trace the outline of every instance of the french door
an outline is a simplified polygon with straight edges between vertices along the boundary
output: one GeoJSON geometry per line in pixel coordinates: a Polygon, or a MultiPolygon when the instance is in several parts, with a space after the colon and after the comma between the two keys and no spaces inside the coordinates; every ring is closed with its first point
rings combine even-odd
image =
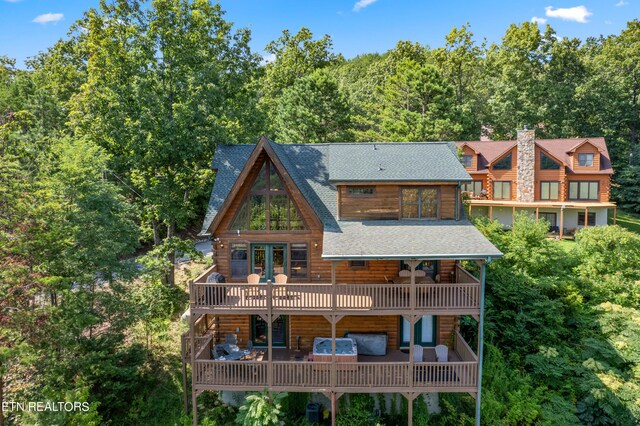
{"type": "MultiPolygon", "coordinates": [[[[251,338],[255,346],[268,346],[268,324],[263,318],[257,315],[251,315],[251,338]]],[[[272,347],[282,347],[286,346],[286,316],[281,315],[274,320],[272,324],[272,347]]]]}
{"type": "MultiPolygon", "coordinates": [[[[424,315],[414,326],[414,343],[422,346],[435,346],[436,340],[436,317],[431,315],[424,315]]],[[[401,332],[401,347],[408,347],[410,338],[410,325],[408,321],[401,316],[402,321],[401,332]]]]}
{"type": "Polygon", "coordinates": [[[279,274],[287,274],[287,268],[286,261],[287,257],[286,252],[286,244],[279,243],[273,244],[267,244],[260,243],[256,244],[252,244],[252,273],[259,274],[261,282],[266,282],[268,279],[273,281],[275,276],[279,274]]]}

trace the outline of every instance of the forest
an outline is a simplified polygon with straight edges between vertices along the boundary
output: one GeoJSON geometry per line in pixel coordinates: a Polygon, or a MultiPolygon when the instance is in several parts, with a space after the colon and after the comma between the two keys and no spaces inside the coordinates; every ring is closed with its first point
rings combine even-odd
{"type": "MultiPolygon", "coordinates": [[[[629,217],[640,214],[640,20],[631,20],[620,34],[583,40],[558,37],[553,29],[528,22],[511,24],[498,44],[478,40],[465,22],[443,35],[442,47],[434,48],[403,39],[391,50],[347,59],[333,49],[331,36],[314,34],[306,28],[286,29],[264,48],[274,59],[268,62],[250,48],[251,33],[225,20],[223,5],[202,0],[103,1],[70,26],[67,36],[21,65],[0,52],[0,401],[68,401],[86,403],[86,411],[0,411],[0,425],[191,424],[190,416],[183,412],[179,336],[185,328],[179,317],[189,303],[185,282],[213,260],[201,259],[193,244],[216,175],[209,167],[217,144],[255,143],[262,133],[281,143],[355,141],[440,141],[514,138],[516,130],[528,124],[540,138],[605,136],[615,169],[612,197],[629,217]],[[191,257],[191,263],[176,263],[178,257],[191,257]]],[[[506,255],[488,267],[482,414],[486,425],[636,425],[640,418],[640,235],[616,225],[581,230],[572,245],[546,239],[546,225],[520,215],[509,233],[498,224],[481,220],[476,225],[506,255]]],[[[428,424],[473,425],[474,401],[468,396],[445,395],[440,415],[423,414],[428,424]]],[[[202,424],[234,424],[238,410],[224,405],[213,395],[201,396],[202,424]]],[[[341,424],[403,424],[402,412],[372,420],[364,400],[362,418],[357,410],[346,412],[341,424]]],[[[291,408],[284,424],[302,424],[291,408]]],[[[293,397],[284,397],[283,407],[295,405],[293,397]]],[[[473,326],[464,331],[473,340],[473,326]]]]}

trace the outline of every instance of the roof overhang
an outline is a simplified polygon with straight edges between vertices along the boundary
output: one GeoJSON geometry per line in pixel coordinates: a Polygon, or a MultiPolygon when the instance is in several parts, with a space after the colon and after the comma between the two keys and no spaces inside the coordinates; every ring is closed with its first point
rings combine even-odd
{"type": "Polygon", "coordinates": [[[322,258],[326,260],[390,260],[489,259],[501,257],[502,253],[474,226],[466,220],[459,221],[451,220],[430,221],[420,220],[371,220],[367,221],[340,221],[338,230],[325,230],[323,237],[323,249],[322,258]]]}

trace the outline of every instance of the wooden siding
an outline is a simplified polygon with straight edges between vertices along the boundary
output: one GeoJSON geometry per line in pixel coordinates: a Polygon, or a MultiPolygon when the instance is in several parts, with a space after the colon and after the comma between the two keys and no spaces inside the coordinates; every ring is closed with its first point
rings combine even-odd
{"type": "Polygon", "coordinates": [[[349,195],[348,189],[350,185],[342,185],[338,187],[339,195],[339,203],[340,219],[398,219],[400,214],[400,191],[398,186],[377,185],[373,186],[375,193],[371,196],[359,196],[349,195]]]}
{"type": "Polygon", "coordinates": [[[465,155],[470,155],[472,159],[471,166],[466,168],[466,170],[470,173],[471,173],[478,170],[477,166],[478,162],[478,156],[473,149],[472,149],[468,146],[464,146],[462,149],[462,154],[465,155]]]}
{"type": "Polygon", "coordinates": [[[535,182],[534,201],[555,201],[557,200],[541,200],[541,182],[545,182],[550,181],[555,182],[559,182],[559,197],[557,201],[565,201],[567,195],[566,186],[566,180],[565,182],[566,175],[564,163],[560,161],[556,161],[560,164],[559,170],[542,170],[540,162],[541,153],[543,152],[551,158],[557,160],[550,154],[536,145],[535,152],[535,182]]]}
{"type": "Polygon", "coordinates": [[[572,165],[572,169],[577,172],[596,172],[600,170],[600,153],[598,149],[594,145],[589,142],[587,142],[582,145],[576,149],[571,157],[572,165]],[[593,154],[593,166],[589,167],[583,166],[579,166],[579,153],[589,153],[593,154]]]}
{"type": "MultiPolygon", "coordinates": [[[[387,349],[392,350],[400,348],[399,335],[401,324],[401,316],[385,315],[387,316],[346,316],[336,325],[336,337],[343,337],[347,332],[362,333],[386,333],[388,340],[387,349]]],[[[322,316],[298,315],[289,315],[287,319],[287,347],[291,349],[297,349],[297,337],[300,336],[300,350],[305,351],[312,351],[314,337],[331,337],[331,324],[322,316]]],[[[219,329],[218,338],[221,342],[227,334],[237,334],[239,346],[244,347],[250,338],[251,320],[251,315],[218,315],[216,319],[219,329]]],[[[443,344],[452,347],[452,337],[457,325],[457,316],[437,316],[437,339],[436,344],[443,344]]]]}
{"type": "Polygon", "coordinates": [[[411,186],[422,187],[427,186],[439,188],[439,213],[441,219],[455,219],[455,194],[457,190],[457,184],[432,183],[427,185],[423,183],[409,183],[401,185],[393,184],[382,184],[378,183],[369,185],[360,184],[356,186],[374,187],[374,194],[370,196],[357,196],[349,195],[348,188],[355,185],[338,185],[338,209],[340,219],[356,219],[367,220],[400,219],[401,198],[400,200],[401,189],[411,186]]]}
{"type": "Polygon", "coordinates": [[[493,188],[493,181],[511,181],[511,200],[515,200],[517,192],[517,148],[513,147],[512,149],[495,159],[490,167],[487,183],[488,199],[494,199],[493,188]],[[509,170],[494,170],[492,165],[510,153],[512,154],[512,168],[509,170]]]}

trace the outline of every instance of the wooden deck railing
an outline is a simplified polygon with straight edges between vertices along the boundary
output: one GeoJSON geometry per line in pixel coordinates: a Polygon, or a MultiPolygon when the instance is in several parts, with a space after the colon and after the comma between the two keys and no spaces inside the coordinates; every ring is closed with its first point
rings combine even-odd
{"type": "Polygon", "coordinates": [[[454,332],[454,350],[459,356],[462,361],[473,362],[477,362],[478,360],[476,355],[462,336],[457,329],[454,332]]]}
{"type": "Polygon", "coordinates": [[[344,390],[360,390],[364,392],[409,389],[413,388],[435,390],[468,392],[477,387],[478,362],[430,362],[414,363],[413,374],[410,373],[411,364],[406,362],[360,362],[336,364],[336,386],[331,386],[331,362],[311,362],[277,361],[272,362],[196,360],[194,372],[195,385],[200,387],[209,386],[213,388],[247,390],[261,390],[268,387],[280,390],[296,391],[333,389],[337,391],[344,390]],[[269,386],[269,369],[272,369],[272,384],[269,386]]]}
{"type": "Polygon", "coordinates": [[[460,283],[416,284],[414,289],[408,284],[338,284],[334,285],[314,283],[304,284],[269,284],[222,283],[218,284],[191,283],[191,302],[193,308],[242,312],[267,310],[269,298],[272,302],[272,309],[279,312],[294,311],[306,311],[319,312],[337,310],[350,312],[389,311],[400,311],[410,309],[411,292],[416,291],[416,308],[421,310],[446,311],[457,310],[461,312],[479,309],[480,286],[478,282],[460,283]],[[335,306],[333,295],[335,291],[335,306]]]}
{"type": "MultiPolygon", "coordinates": [[[[195,349],[196,357],[200,359],[210,359],[211,355],[207,352],[210,350],[213,336],[209,335],[204,336],[197,336],[195,343],[195,349]]],[[[189,330],[181,335],[181,352],[183,355],[183,359],[187,362],[191,362],[191,346],[190,335],[189,330]]]]}

